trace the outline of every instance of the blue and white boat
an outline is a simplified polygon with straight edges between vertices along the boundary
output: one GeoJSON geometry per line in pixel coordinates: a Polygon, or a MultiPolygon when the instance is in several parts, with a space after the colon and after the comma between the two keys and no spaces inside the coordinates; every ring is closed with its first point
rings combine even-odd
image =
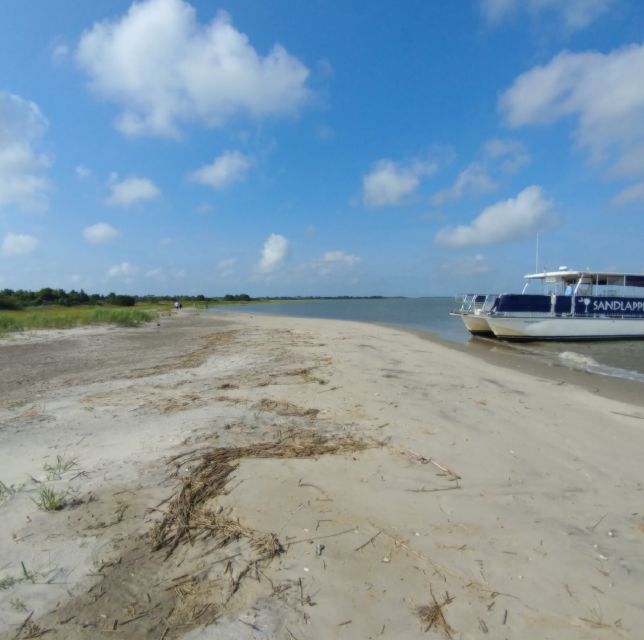
{"type": "Polygon", "coordinates": [[[501,294],[488,312],[484,314],[488,326],[496,338],[515,341],[554,340],[586,340],[639,339],[644,338],[644,274],[570,270],[563,266],[558,271],[537,273],[526,275],[527,282],[521,294],[501,294]],[[536,294],[527,293],[528,286],[534,283],[541,283],[542,291],[536,294]]]}
{"type": "Polygon", "coordinates": [[[472,335],[484,337],[495,337],[487,322],[487,317],[498,298],[498,294],[464,294],[459,308],[451,312],[450,315],[461,317],[467,329],[472,335]]]}

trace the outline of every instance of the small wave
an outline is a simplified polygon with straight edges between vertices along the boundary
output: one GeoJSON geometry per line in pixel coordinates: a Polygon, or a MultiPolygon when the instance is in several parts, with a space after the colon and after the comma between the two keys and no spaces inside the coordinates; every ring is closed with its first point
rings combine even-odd
{"type": "Polygon", "coordinates": [[[601,366],[598,362],[591,357],[575,352],[569,351],[565,351],[561,353],[560,352],[559,357],[564,363],[568,363],[584,367],[596,367],[601,366]]]}
{"type": "Polygon", "coordinates": [[[582,370],[595,374],[631,380],[640,382],[644,382],[644,374],[634,371],[612,366],[601,364],[591,357],[579,353],[567,351],[558,354],[559,359],[564,365],[574,369],[582,370]]]}

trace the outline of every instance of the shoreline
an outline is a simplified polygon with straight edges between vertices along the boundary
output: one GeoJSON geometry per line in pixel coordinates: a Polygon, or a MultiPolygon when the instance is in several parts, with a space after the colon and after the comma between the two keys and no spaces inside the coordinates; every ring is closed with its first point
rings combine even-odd
{"type": "MultiPolygon", "coordinates": [[[[538,378],[555,380],[560,383],[578,386],[606,398],[644,407],[644,383],[630,379],[573,368],[560,363],[540,360],[538,356],[514,351],[512,347],[508,347],[501,342],[474,338],[463,344],[450,341],[428,332],[408,330],[412,333],[424,339],[434,341],[444,346],[489,362],[491,364],[518,371],[538,378]]],[[[397,327],[406,332],[406,328],[397,327]]]]}
{"type": "MultiPolygon", "coordinates": [[[[555,361],[548,362],[535,355],[519,352],[502,342],[476,338],[471,338],[465,343],[449,340],[429,330],[421,330],[388,323],[374,322],[363,320],[347,320],[327,318],[318,318],[321,320],[335,322],[354,322],[365,325],[380,326],[414,335],[453,350],[470,355],[495,365],[544,379],[553,379],[562,384],[578,386],[606,398],[644,407],[644,383],[631,379],[574,368],[555,361]]],[[[216,313],[227,314],[233,317],[239,314],[241,318],[246,315],[253,316],[253,312],[242,312],[217,310],[216,313]]],[[[300,316],[290,316],[275,314],[266,314],[272,317],[283,318],[300,318],[300,316]]],[[[315,320],[316,318],[302,318],[315,320]]]]}
{"type": "Polygon", "coordinates": [[[644,576],[644,513],[637,511],[644,479],[639,455],[644,445],[641,405],[599,395],[594,389],[497,365],[416,332],[367,323],[186,310],[137,329],[67,329],[62,340],[53,332],[0,343],[0,364],[9,374],[0,381],[0,480],[15,491],[0,501],[0,582],[0,638],[14,638],[45,631],[55,639],[107,638],[224,639],[387,637],[424,638],[435,597],[446,619],[436,632],[477,638],[483,633],[515,640],[629,638],[644,622],[638,595],[644,576]],[[67,507],[48,513],[34,505],[43,486],[66,493],[67,507]],[[181,494],[192,506],[178,518],[181,494]],[[180,493],[188,486],[209,488],[205,493],[180,493]],[[187,519],[193,533],[181,538],[181,523],[187,519]]]}

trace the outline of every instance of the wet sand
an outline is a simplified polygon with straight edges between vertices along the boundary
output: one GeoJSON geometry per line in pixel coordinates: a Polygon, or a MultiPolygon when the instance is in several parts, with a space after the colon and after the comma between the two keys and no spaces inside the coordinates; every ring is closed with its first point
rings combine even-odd
{"type": "Polygon", "coordinates": [[[0,637],[123,638],[557,638],[637,638],[644,623],[644,510],[642,506],[644,421],[640,385],[558,368],[520,363],[503,353],[453,347],[393,328],[338,321],[184,311],[136,330],[99,327],[11,336],[0,341],[0,479],[9,490],[0,503],[0,637]],[[46,487],[65,497],[66,507],[53,513],[36,507],[46,487]]]}

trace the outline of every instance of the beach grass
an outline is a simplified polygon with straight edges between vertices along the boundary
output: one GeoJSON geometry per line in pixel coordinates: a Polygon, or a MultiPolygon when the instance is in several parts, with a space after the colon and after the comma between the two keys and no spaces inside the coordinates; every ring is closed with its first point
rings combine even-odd
{"type": "Polygon", "coordinates": [[[0,311],[0,335],[13,331],[29,329],[61,329],[90,324],[113,324],[130,327],[155,319],[159,313],[170,311],[170,305],[156,304],[147,304],[126,308],[103,305],[99,306],[91,305],[84,305],[71,307],[53,306],[20,310],[0,311]]]}
{"type": "Polygon", "coordinates": [[[57,491],[52,488],[44,486],[39,489],[38,494],[38,500],[33,500],[36,505],[41,509],[47,511],[57,511],[61,510],[65,507],[67,500],[67,492],[57,491]]]}

